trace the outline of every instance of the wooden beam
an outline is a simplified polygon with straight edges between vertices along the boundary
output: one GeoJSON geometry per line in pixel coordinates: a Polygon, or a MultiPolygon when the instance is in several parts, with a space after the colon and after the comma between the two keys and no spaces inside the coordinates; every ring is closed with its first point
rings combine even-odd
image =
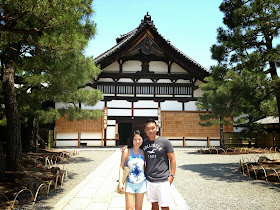
{"type": "Polygon", "coordinates": [[[57,132],[55,130],[55,142],[54,146],[56,147],[57,139],[57,132]]]}
{"type": "Polygon", "coordinates": [[[81,134],[79,131],[78,136],[78,148],[80,148],[81,134]]]}

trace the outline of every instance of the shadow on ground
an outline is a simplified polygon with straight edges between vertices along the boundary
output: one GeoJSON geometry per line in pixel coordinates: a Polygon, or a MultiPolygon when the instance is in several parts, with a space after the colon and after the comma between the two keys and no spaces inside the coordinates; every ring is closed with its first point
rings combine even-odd
{"type": "Polygon", "coordinates": [[[245,176],[239,171],[239,164],[237,163],[212,163],[208,164],[190,164],[179,166],[180,169],[185,170],[191,171],[197,173],[199,173],[199,176],[207,180],[215,180],[228,182],[232,183],[237,182],[249,182],[252,184],[262,185],[280,192],[280,184],[278,183],[267,182],[263,180],[255,180],[254,178],[245,176]]]}
{"type": "Polygon", "coordinates": [[[95,160],[83,157],[75,157],[73,158],[69,158],[69,160],[59,163],[62,164],[67,164],[78,163],[82,163],[91,162],[95,160]]]}

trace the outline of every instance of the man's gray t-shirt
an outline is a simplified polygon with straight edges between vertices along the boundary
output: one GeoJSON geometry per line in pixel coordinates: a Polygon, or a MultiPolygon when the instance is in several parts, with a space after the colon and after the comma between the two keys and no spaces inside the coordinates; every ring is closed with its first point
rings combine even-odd
{"type": "Polygon", "coordinates": [[[167,153],[173,152],[174,151],[173,147],[171,143],[168,139],[158,136],[158,138],[157,139],[153,141],[149,141],[149,139],[145,139],[143,143],[143,149],[145,154],[146,164],[145,171],[146,179],[151,182],[159,182],[168,181],[169,171],[169,161],[167,153]]]}

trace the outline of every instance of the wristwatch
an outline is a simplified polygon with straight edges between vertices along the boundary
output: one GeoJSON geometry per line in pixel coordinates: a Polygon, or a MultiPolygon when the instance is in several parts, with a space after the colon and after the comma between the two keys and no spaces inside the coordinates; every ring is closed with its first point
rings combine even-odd
{"type": "Polygon", "coordinates": [[[172,176],[174,179],[175,177],[175,175],[169,175],[172,176]]]}

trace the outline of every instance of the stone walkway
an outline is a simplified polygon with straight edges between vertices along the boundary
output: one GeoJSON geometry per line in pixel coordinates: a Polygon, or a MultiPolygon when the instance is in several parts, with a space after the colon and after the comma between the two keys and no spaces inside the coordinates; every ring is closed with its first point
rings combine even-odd
{"type": "MultiPolygon", "coordinates": [[[[54,209],[61,210],[61,209],[68,210],[79,209],[112,210],[125,209],[125,197],[115,192],[115,189],[117,185],[119,167],[121,155],[121,151],[118,150],[102,163],[99,167],[86,177],[86,179],[78,185],[69,193],[54,206],[54,209]]],[[[187,205],[185,201],[180,194],[172,184],[171,188],[171,192],[172,196],[170,200],[170,210],[188,209],[187,205]]],[[[151,209],[151,204],[147,200],[145,195],[143,205],[143,209],[151,209]]]]}

